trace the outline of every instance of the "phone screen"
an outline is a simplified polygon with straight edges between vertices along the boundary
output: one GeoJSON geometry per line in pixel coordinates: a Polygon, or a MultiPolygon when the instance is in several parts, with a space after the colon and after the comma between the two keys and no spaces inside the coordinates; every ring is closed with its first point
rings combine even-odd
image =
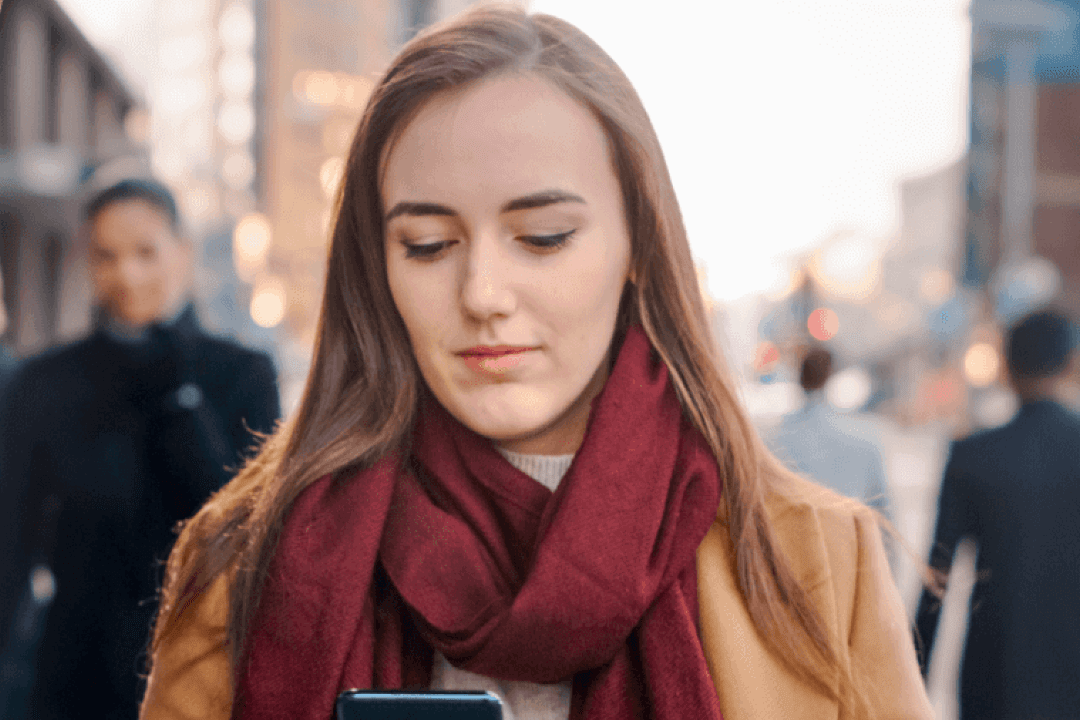
{"type": "Polygon", "coordinates": [[[336,706],[336,720],[502,720],[502,704],[497,697],[487,692],[457,691],[395,691],[349,690],[338,695],[336,706]]]}

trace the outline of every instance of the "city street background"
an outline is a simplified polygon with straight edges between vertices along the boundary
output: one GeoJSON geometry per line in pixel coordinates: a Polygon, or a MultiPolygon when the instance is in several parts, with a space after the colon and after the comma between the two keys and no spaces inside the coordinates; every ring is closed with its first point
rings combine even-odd
{"type": "MultiPolygon", "coordinates": [[[[1080,315],[1080,0],[787,0],[705,3],[695,0],[534,0],[517,4],[565,18],[595,38],[627,72],[651,115],[670,165],[715,331],[755,422],[766,433],[804,402],[797,380],[800,360],[814,344],[831,350],[838,370],[825,390],[830,405],[877,435],[885,463],[894,524],[918,560],[927,556],[949,441],[1008,421],[1018,406],[1003,372],[1002,337],[1011,323],[1030,310],[1050,306],[1080,315]]],[[[458,0],[2,0],[0,23],[0,261],[8,320],[0,341],[20,358],[84,335],[91,326],[90,291],[79,241],[80,203],[91,192],[127,175],[156,175],[174,189],[200,257],[195,292],[198,313],[209,328],[270,352],[276,360],[285,412],[295,408],[310,361],[332,214],[349,142],[375,78],[415,32],[474,3],[458,0]]],[[[973,574],[971,551],[962,550],[952,577],[929,680],[940,719],[955,718],[957,671],[973,574]]],[[[911,613],[921,589],[915,563],[900,553],[895,577],[911,613]]]]}

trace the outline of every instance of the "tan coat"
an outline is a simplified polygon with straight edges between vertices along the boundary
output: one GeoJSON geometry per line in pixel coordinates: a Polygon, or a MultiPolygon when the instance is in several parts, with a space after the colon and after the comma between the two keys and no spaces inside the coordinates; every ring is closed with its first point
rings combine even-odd
{"type": "MultiPolygon", "coordinates": [[[[804,586],[810,591],[831,632],[847,640],[844,660],[867,680],[875,719],[932,720],[933,715],[918,669],[909,623],[888,568],[878,527],[868,510],[806,481],[795,481],[790,488],[768,500],[768,512],[781,546],[804,586]]],[[[780,718],[787,720],[842,720],[837,705],[793,676],[767,648],[752,623],[735,579],[732,546],[726,529],[718,522],[712,527],[698,551],[698,568],[701,628],[704,648],[725,720],[780,718]]],[[[157,652],[140,716],[144,720],[227,720],[231,707],[228,660],[223,645],[227,612],[225,579],[220,577],[193,606],[178,634],[157,652]]]]}

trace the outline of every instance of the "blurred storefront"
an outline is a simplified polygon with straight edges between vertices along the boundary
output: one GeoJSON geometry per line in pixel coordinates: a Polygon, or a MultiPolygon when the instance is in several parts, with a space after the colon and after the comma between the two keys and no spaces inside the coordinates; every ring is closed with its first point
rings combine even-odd
{"type": "Polygon", "coordinates": [[[4,300],[11,320],[4,340],[23,354],[83,333],[89,323],[90,291],[75,240],[79,221],[78,187],[87,170],[122,155],[137,153],[137,143],[145,132],[145,117],[135,97],[54,0],[5,0],[0,7],[0,265],[3,271],[4,300]]]}

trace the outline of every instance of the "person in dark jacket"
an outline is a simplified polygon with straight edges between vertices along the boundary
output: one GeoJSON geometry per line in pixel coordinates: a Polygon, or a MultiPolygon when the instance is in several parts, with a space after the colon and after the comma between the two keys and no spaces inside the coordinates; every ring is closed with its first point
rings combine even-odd
{"type": "MultiPolygon", "coordinates": [[[[1075,328],[1062,314],[1045,311],[1024,318],[1011,330],[1007,346],[1007,368],[1022,405],[1017,415],[1005,426],[977,433],[952,445],[941,488],[937,521],[930,563],[935,570],[948,573],[956,547],[962,538],[970,538],[977,546],[977,579],[970,602],[968,632],[962,660],[960,714],[964,720],[1036,718],[1050,720],[1080,717],[1080,418],[1055,400],[1075,349],[1075,328]]],[[[931,655],[941,603],[929,592],[924,592],[916,617],[917,637],[931,655]]]]}
{"type": "Polygon", "coordinates": [[[164,561],[174,540],[177,523],[191,516],[236,470],[262,433],[270,433],[280,413],[275,373],[270,356],[208,334],[201,328],[188,298],[194,248],[182,236],[175,202],[167,189],[152,180],[126,180],[94,196],[86,207],[86,226],[99,326],[89,337],[26,361],[11,383],[2,427],[4,455],[0,469],[0,576],[0,643],[26,644],[25,589],[37,582],[29,596],[36,597],[42,588],[56,593],[31,642],[33,658],[25,713],[36,720],[73,717],[131,719],[137,717],[146,650],[164,561]]]}

